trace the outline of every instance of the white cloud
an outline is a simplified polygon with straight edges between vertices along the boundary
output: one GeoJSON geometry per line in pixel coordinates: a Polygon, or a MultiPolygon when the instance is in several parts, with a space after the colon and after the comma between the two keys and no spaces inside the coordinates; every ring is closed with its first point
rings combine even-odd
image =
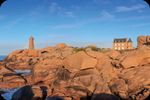
{"type": "Polygon", "coordinates": [[[129,25],[134,28],[138,28],[148,26],[150,25],[150,23],[138,23],[140,24],[129,25]]]}
{"type": "Polygon", "coordinates": [[[110,19],[114,18],[114,14],[113,16],[112,14],[108,12],[103,10],[100,15],[100,18],[103,19],[110,19]]]}
{"type": "Polygon", "coordinates": [[[75,16],[74,12],[73,11],[69,11],[63,7],[62,7],[57,3],[54,2],[49,5],[49,10],[51,14],[55,14],[59,16],[66,17],[74,18],[75,16]]]}
{"type": "Polygon", "coordinates": [[[97,4],[106,4],[110,3],[110,0],[92,0],[97,4]]]}
{"type": "Polygon", "coordinates": [[[10,30],[11,29],[18,24],[23,20],[22,18],[18,18],[16,19],[11,21],[6,25],[2,28],[5,30],[10,30]]]}
{"type": "Polygon", "coordinates": [[[67,29],[76,28],[80,26],[84,25],[84,23],[76,23],[72,24],[62,24],[56,25],[51,28],[55,29],[67,29]]]}
{"type": "Polygon", "coordinates": [[[62,9],[57,3],[53,2],[49,5],[49,9],[50,13],[56,13],[61,11],[62,9]]]}
{"type": "Polygon", "coordinates": [[[113,19],[115,16],[108,12],[104,10],[104,12],[103,10],[100,14],[100,16],[93,18],[91,18],[80,21],[76,23],[71,23],[67,24],[63,23],[65,24],[60,24],[52,26],[52,29],[67,29],[76,28],[89,24],[89,23],[93,23],[102,21],[109,20],[113,19]]]}
{"type": "Polygon", "coordinates": [[[113,21],[124,22],[122,21],[127,21],[140,20],[149,20],[150,16],[148,15],[142,16],[144,15],[140,16],[135,16],[122,18],[117,18],[113,21]]]}
{"type": "Polygon", "coordinates": [[[64,12],[64,15],[68,17],[74,18],[75,16],[73,12],[71,11],[66,11],[68,12],[64,12]]]}
{"type": "Polygon", "coordinates": [[[116,8],[116,12],[124,12],[137,11],[141,10],[145,8],[145,5],[139,4],[135,5],[129,7],[125,6],[120,6],[116,8]]]}

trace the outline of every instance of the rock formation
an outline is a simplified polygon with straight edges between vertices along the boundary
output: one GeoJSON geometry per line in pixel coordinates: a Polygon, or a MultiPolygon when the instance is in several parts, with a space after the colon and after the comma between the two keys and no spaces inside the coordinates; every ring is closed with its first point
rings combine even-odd
{"type": "Polygon", "coordinates": [[[4,61],[0,62],[0,89],[7,89],[16,88],[20,87],[21,88],[12,95],[13,100],[18,100],[18,98],[25,99],[24,94],[30,93],[29,99],[38,100],[72,100],[98,100],[96,99],[117,100],[123,99],[132,100],[145,100],[149,98],[150,92],[150,47],[144,47],[134,50],[121,52],[117,51],[110,50],[106,52],[94,51],[92,49],[76,51],[75,48],[68,46],[65,44],[60,44],[58,45],[37,50],[21,50],[15,51],[9,55],[4,61]],[[29,70],[31,73],[23,73],[22,70],[29,70]]]}
{"type": "Polygon", "coordinates": [[[138,48],[142,47],[143,45],[150,46],[150,36],[139,36],[137,40],[138,46],[138,48]]]}

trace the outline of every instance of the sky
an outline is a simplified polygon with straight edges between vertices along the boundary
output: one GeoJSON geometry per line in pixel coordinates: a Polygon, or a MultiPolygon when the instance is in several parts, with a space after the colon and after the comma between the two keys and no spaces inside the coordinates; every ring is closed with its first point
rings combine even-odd
{"type": "Polygon", "coordinates": [[[65,43],[72,46],[79,46],[79,47],[87,45],[95,45],[102,48],[112,48],[112,42],[114,38],[131,38],[133,41],[134,48],[137,44],[136,40],[139,35],[150,35],[150,7],[142,0],[7,0],[0,8],[0,55],[6,55],[17,49],[24,49],[28,48],[28,40],[30,36],[34,36],[36,48],[41,48],[54,45],[58,43],[65,43]]]}

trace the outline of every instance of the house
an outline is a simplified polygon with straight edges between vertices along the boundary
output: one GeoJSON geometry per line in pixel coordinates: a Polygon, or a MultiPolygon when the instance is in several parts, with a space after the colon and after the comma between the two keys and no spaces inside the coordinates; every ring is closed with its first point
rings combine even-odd
{"type": "Polygon", "coordinates": [[[131,38],[127,39],[129,38],[116,38],[115,40],[114,38],[113,45],[113,49],[116,50],[128,50],[133,49],[132,42],[131,38]]]}

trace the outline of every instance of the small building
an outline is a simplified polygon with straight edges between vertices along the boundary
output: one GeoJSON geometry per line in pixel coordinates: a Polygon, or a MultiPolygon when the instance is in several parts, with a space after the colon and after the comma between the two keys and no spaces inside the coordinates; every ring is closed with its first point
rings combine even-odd
{"type": "Polygon", "coordinates": [[[115,40],[114,38],[113,45],[113,49],[116,50],[128,50],[133,49],[132,42],[131,38],[127,39],[129,38],[116,38],[115,40]]]}

